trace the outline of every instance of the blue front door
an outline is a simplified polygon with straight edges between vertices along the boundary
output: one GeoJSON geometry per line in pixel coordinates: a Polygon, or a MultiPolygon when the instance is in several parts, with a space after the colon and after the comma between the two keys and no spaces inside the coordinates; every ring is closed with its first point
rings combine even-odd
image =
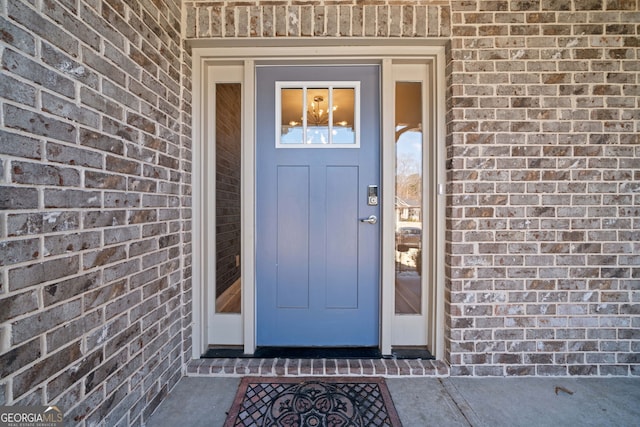
{"type": "Polygon", "coordinates": [[[380,96],[379,67],[374,65],[358,66],[272,66],[258,67],[256,79],[256,166],[257,170],[256,243],[256,274],[257,346],[377,346],[379,342],[379,295],[380,223],[360,221],[371,216],[379,217],[379,206],[368,199],[369,185],[379,185],[380,145],[380,96]],[[328,82],[346,82],[360,82],[360,144],[356,147],[276,146],[276,82],[302,82],[319,87],[328,82]]]}

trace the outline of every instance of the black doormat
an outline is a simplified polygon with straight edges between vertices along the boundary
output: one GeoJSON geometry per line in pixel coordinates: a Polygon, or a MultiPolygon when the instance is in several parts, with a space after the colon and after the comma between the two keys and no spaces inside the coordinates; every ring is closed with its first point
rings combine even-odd
{"type": "Polygon", "coordinates": [[[241,382],[234,401],[227,417],[224,427],[254,427],[258,426],[279,427],[301,426],[322,427],[336,426],[363,427],[377,426],[398,427],[402,426],[396,411],[386,384],[383,378],[320,378],[316,377],[290,378],[245,377],[241,382]]]}

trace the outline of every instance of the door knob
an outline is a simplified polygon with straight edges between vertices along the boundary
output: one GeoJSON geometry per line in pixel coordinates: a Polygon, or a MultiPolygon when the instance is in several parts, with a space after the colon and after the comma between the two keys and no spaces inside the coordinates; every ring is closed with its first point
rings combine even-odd
{"type": "Polygon", "coordinates": [[[364,218],[360,219],[360,222],[371,224],[376,224],[377,222],[377,218],[375,215],[371,215],[367,218],[364,218]]]}

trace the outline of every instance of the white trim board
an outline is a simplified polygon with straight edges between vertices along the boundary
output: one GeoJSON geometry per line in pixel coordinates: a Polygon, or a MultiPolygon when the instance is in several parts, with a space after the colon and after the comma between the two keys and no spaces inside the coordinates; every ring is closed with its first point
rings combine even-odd
{"type": "MultiPolygon", "coordinates": [[[[394,308],[394,255],[395,233],[393,219],[395,192],[394,178],[395,168],[393,150],[393,91],[392,64],[425,63],[430,67],[429,82],[432,91],[429,95],[432,128],[429,136],[434,144],[431,162],[436,166],[429,185],[434,188],[445,185],[445,47],[442,41],[403,41],[349,39],[350,46],[339,46],[333,41],[322,42],[295,39],[279,41],[201,41],[191,44],[193,48],[193,278],[193,311],[192,356],[197,359],[206,351],[209,344],[209,314],[213,309],[209,279],[216,272],[210,271],[216,266],[207,258],[214,252],[207,236],[209,211],[206,156],[213,137],[207,123],[211,113],[210,100],[211,68],[226,65],[240,66],[242,71],[237,73],[237,78],[243,85],[242,198],[242,298],[243,312],[240,329],[245,353],[252,354],[255,350],[255,150],[255,67],[259,65],[336,64],[378,63],[382,65],[382,202],[381,319],[381,350],[383,354],[391,354],[394,308]]],[[[428,309],[427,338],[429,349],[439,359],[444,359],[444,227],[445,195],[434,191],[430,196],[437,238],[433,245],[430,259],[424,264],[431,266],[428,309]]]]}

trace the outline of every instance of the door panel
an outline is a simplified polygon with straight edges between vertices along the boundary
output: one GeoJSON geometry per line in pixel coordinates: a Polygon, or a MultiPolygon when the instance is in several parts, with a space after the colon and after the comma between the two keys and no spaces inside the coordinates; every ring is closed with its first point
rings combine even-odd
{"type": "Polygon", "coordinates": [[[295,67],[277,67],[257,68],[256,127],[257,180],[256,233],[256,276],[257,346],[376,346],[379,341],[379,265],[380,237],[379,224],[362,223],[360,219],[379,214],[379,207],[367,205],[367,185],[379,185],[379,129],[380,125],[379,70],[377,66],[295,67]],[[361,96],[360,111],[360,147],[276,147],[275,134],[276,82],[307,82],[360,81],[361,96]]]}
{"type": "Polygon", "coordinates": [[[277,257],[276,261],[278,266],[277,277],[277,308],[308,308],[309,304],[309,180],[309,168],[304,166],[279,166],[277,180],[277,203],[278,209],[277,216],[277,257]]]}
{"type": "Polygon", "coordinates": [[[353,267],[358,265],[358,244],[359,222],[352,220],[358,217],[358,176],[359,168],[354,166],[328,166],[327,170],[326,185],[326,193],[332,196],[327,197],[326,212],[326,234],[327,244],[326,257],[326,308],[346,308],[356,309],[358,305],[358,269],[353,267]]]}

